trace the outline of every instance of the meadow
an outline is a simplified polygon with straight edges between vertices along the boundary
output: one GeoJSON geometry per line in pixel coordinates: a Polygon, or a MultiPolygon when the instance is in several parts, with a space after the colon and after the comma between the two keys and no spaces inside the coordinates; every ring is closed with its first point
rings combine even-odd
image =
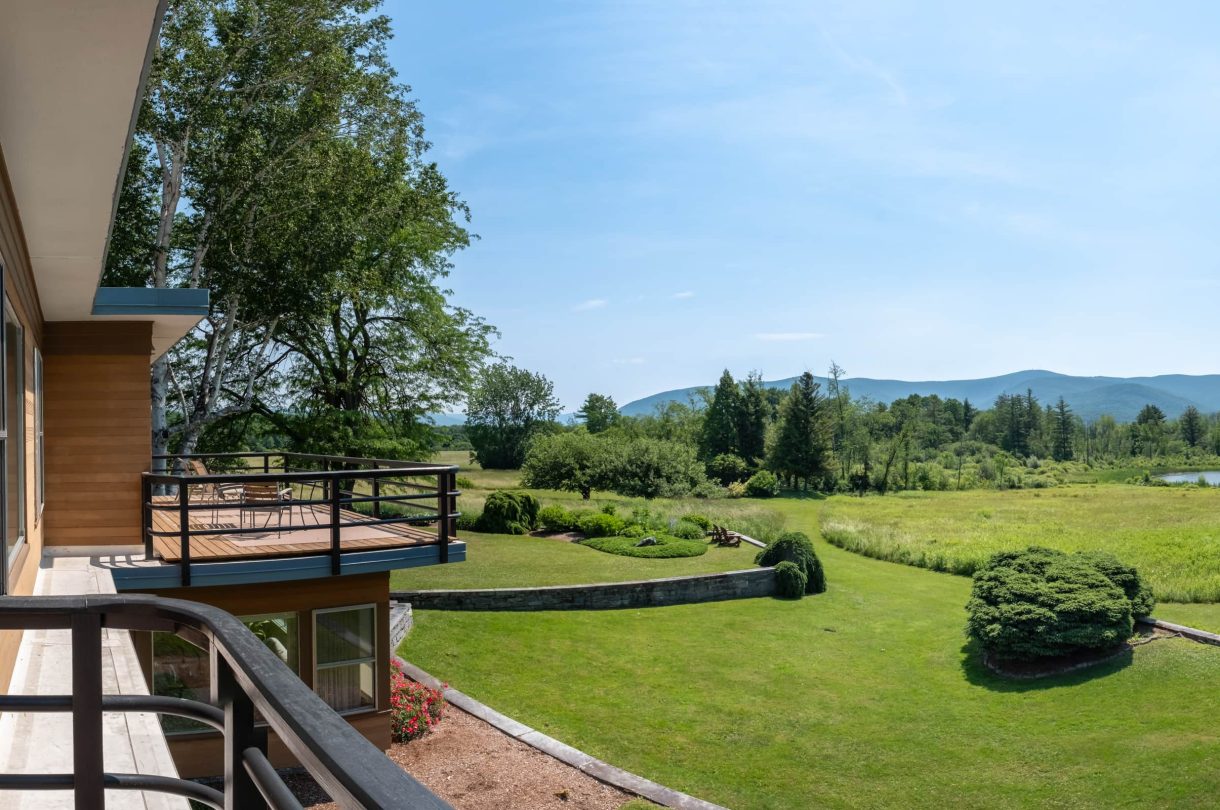
{"type": "MultiPolygon", "coordinates": [[[[1220,677],[1220,650],[1173,638],[1137,646],[1128,657],[1083,672],[1031,682],[1002,681],[981,668],[963,633],[969,579],[871,559],[818,542],[827,573],[829,592],[795,601],[760,599],[639,610],[529,613],[416,612],[416,627],[400,649],[405,657],[496,709],[619,766],[738,810],[804,807],[990,807],[1209,806],[1220,785],[1220,764],[1213,755],[1220,735],[1207,713],[1199,711],[1198,685],[1220,677]]],[[[843,515],[838,501],[784,499],[767,502],[792,527],[816,537],[823,512],[843,515]]],[[[532,545],[532,568],[548,567],[561,545],[532,545]]],[[[909,502],[871,497],[865,505],[903,511],[909,502]]],[[[1001,493],[1004,498],[1024,505],[1025,493],[1001,493]]],[[[1176,504],[1178,495],[1159,489],[1159,496],[1176,504]]],[[[682,562],[624,559],[631,564],[682,562]]]]}
{"type": "Polygon", "coordinates": [[[1155,487],[1109,484],[1105,485],[1075,485],[1044,490],[1003,491],[985,490],[945,493],[904,492],[881,497],[836,496],[827,500],[821,516],[821,534],[833,545],[874,558],[963,575],[971,574],[995,551],[1041,545],[1069,551],[1104,549],[1139,569],[1162,602],[1220,602],[1220,488],[1155,487]]]}

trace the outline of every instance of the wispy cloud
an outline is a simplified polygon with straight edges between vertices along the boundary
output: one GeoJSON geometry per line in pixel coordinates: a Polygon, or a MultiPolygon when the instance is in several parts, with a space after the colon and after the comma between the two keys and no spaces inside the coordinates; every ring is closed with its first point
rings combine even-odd
{"type": "Polygon", "coordinates": [[[824,337],[823,333],[811,332],[770,332],[766,333],[758,333],[754,334],[754,339],[769,342],[797,342],[815,340],[824,337]]]}
{"type": "Polygon", "coordinates": [[[672,295],[672,298],[676,300],[686,300],[691,299],[695,297],[695,293],[692,291],[682,291],[676,293],[672,295]]]}
{"type": "Polygon", "coordinates": [[[573,307],[573,311],[576,312],[588,311],[605,307],[609,301],[605,299],[596,298],[586,300],[573,307]]]}

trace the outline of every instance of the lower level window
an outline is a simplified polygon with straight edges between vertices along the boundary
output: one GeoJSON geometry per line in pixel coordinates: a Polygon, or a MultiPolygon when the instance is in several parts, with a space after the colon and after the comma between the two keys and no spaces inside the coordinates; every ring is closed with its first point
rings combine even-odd
{"type": "MultiPolygon", "coordinates": [[[[210,698],[210,660],[207,652],[172,633],[154,632],[152,638],[153,660],[153,694],[191,699],[208,702],[210,698]]],[[[299,652],[298,613],[283,613],[240,618],[248,628],[295,673],[299,673],[299,652]]],[[[203,731],[209,728],[190,719],[162,714],[162,725],[165,732],[203,731]]]]}
{"type": "Polygon", "coordinates": [[[374,605],[314,610],[315,692],[336,711],[345,712],[376,706],[376,614],[374,605]]]}

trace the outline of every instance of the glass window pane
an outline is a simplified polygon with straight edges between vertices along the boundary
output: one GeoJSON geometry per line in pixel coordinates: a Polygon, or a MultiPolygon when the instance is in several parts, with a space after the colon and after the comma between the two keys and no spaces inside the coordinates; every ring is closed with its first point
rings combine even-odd
{"type": "Polygon", "coordinates": [[[23,383],[24,361],[22,328],[6,305],[5,312],[4,352],[5,356],[5,423],[10,439],[5,446],[5,467],[7,494],[7,509],[6,544],[10,556],[25,536],[24,439],[24,387],[23,383]]]}
{"type": "Polygon", "coordinates": [[[335,710],[340,712],[375,706],[374,664],[369,663],[359,663],[327,667],[316,672],[315,690],[320,697],[335,710]]]}
{"type": "Polygon", "coordinates": [[[298,617],[296,613],[286,613],[269,616],[243,617],[241,619],[252,632],[295,673],[299,673],[299,648],[298,617]]]}
{"type": "Polygon", "coordinates": [[[373,606],[336,611],[316,611],[315,655],[318,666],[375,657],[374,621],[375,615],[373,606]]]}
{"type": "MultiPolygon", "coordinates": [[[[208,654],[202,649],[171,633],[154,632],[152,636],[153,654],[153,679],[152,694],[198,700],[208,702],[210,695],[210,663],[208,654]]],[[[211,728],[192,720],[171,715],[160,715],[163,730],[167,733],[205,731],[211,728]]]]}

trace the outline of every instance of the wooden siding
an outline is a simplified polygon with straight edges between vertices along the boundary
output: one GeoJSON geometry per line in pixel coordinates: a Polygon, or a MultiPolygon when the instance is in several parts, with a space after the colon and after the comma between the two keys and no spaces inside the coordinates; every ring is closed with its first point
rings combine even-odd
{"type": "MultiPolygon", "coordinates": [[[[37,501],[34,377],[34,349],[42,347],[44,326],[31,265],[2,150],[0,152],[0,264],[4,269],[4,287],[15,312],[24,329],[24,387],[25,435],[23,439],[25,448],[26,492],[26,544],[12,565],[6,585],[9,594],[28,595],[33,592],[42,552],[43,524],[37,501]]],[[[7,689],[21,637],[19,631],[0,631],[0,685],[7,689]]]]}
{"type": "Polygon", "coordinates": [[[53,322],[46,325],[47,352],[44,358],[47,473],[45,518],[47,543],[52,546],[141,545],[140,473],[148,469],[151,453],[151,418],[149,394],[149,348],[151,344],[151,323],[65,323],[53,322]]]}

